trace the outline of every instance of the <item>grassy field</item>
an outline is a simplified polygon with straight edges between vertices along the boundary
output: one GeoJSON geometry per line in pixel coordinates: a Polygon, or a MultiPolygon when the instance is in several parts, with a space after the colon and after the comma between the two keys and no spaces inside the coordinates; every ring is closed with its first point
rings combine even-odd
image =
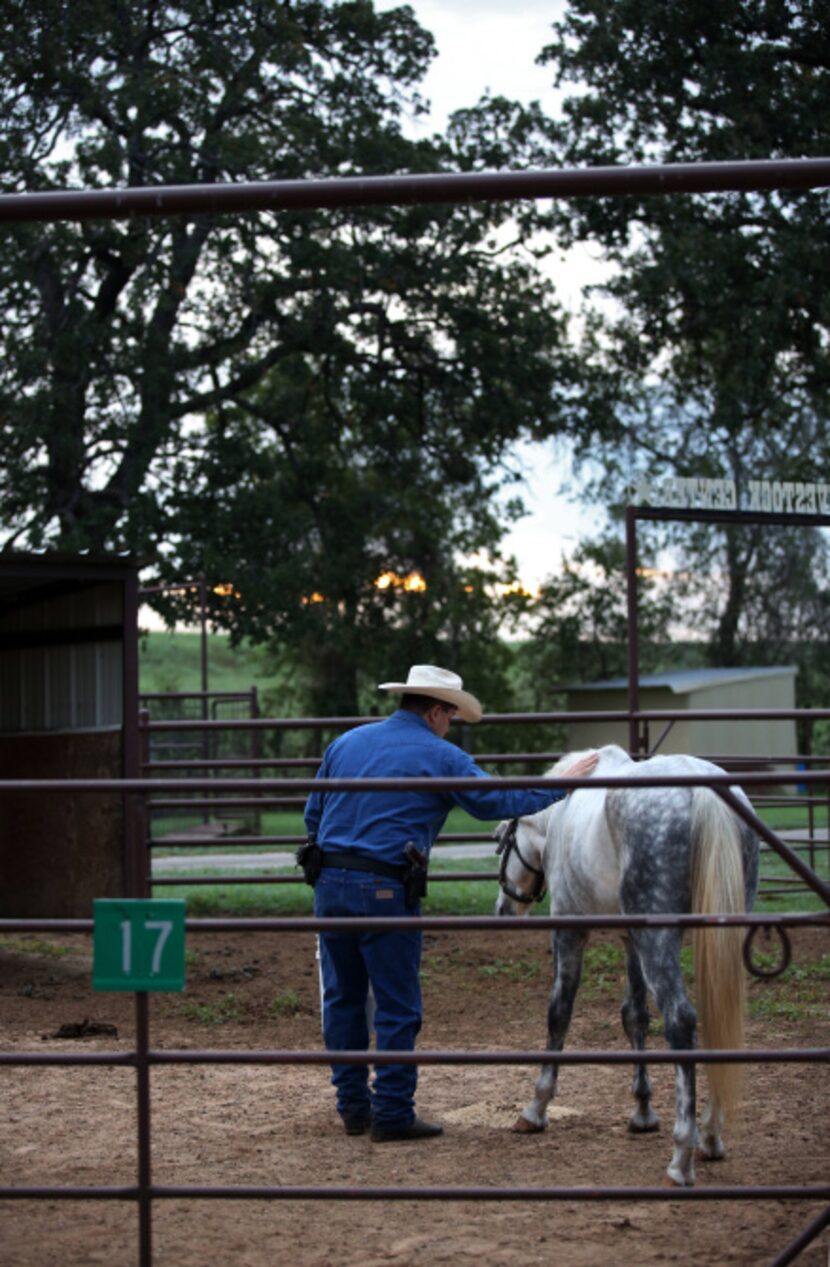
{"type": "MultiPolygon", "coordinates": [[[[201,638],[200,633],[152,631],[141,637],[139,652],[139,670],[140,690],[144,693],[197,691],[201,689],[201,638]]],[[[264,648],[245,646],[232,649],[228,635],[210,633],[208,637],[208,686],[211,691],[246,691],[255,685],[260,694],[277,691],[280,679],[269,670],[264,648]]]]}
{"type": "MultiPolygon", "coordinates": [[[[188,916],[280,916],[312,914],[312,892],[304,883],[256,884],[230,883],[166,886],[154,886],[154,896],[184,898],[188,902],[188,916]]],[[[429,894],[422,907],[424,915],[493,915],[498,892],[497,881],[437,881],[435,875],[456,870],[490,870],[486,859],[475,859],[461,863],[449,861],[434,864],[431,868],[429,894]]],[[[806,912],[823,910],[823,904],[817,895],[799,892],[761,899],[756,903],[755,912],[806,912]]],[[[534,908],[533,915],[548,915],[547,902],[534,908]]],[[[210,869],[199,867],[198,874],[209,878],[210,869]]]]}
{"type": "MultiPolygon", "coordinates": [[[[311,913],[311,891],[300,881],[296,884],[213,884],[157,886],[156,895],[185,897],[191,914],[281,915],[311,913]]],[[[436,875],[451,875],[457,872],[497,872],[495,847],[484,857],[459,860],[444,858],[439,845],[432,853],[430,893],[424,905],[424,914],[492,914],[498,890],[496,880],[478,881],[436,880],[436,875]]],[[[783,860],[765,848],[762,854],[762,888],[779,888],[785,891],[772,896],[762,896],[756,909],[775,911],[801,911],[822,910],[822,904],[817,895],[786,891],[795,879],[798,890],[804,886],[783,860]]],[[[155,856],[194,855],[193,875],[208,877],[222,872],[198,846],[188,847],[160,847],[154,850],[155,856]]],[[[303,836],[304,828],[301,813],[263,815],[263,833],[284,836],[303,836]]],[[[447,834],[475,831],[489,833],[496,825],[479,823],[459,810],[451,814],[446,827],[447,834]]],[[[788,808],[786,828],[790,830],[806,824],[806,813],[799,822],[792,810],[788,808]]],[[[240,847],[244,853],[272,852],[280,846],[249,846],[240,847]]],[[[828,867],[828,853],[817,854],[819,874],[825,875],[828,867]]],[[[545,914],[548,906],[544,903],[534,909],[536,914],[545,914]]],[[[775,810],[768,810],[764,816],[775,820],[775,810]]],[[[771,825],[784,826],[774,821],[771,825]]]]}

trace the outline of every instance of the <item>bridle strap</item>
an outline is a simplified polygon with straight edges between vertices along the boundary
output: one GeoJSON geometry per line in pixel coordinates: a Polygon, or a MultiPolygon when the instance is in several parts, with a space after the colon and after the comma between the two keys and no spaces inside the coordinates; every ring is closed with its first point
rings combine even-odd
{"type": "Polygon", "coordinates": [[[546,893],[545,872],[528,862],[522,854],[517,839],[518,818],[512,818],[509,823],[496,849],[496,853],[501,856],[499,883],[502,890],[512,900],[525,904],[535,903],[542,900],[546,893]],[[506,873],[509,856],[514,850],[521,865],[537,879],[536,889],[528,896],[521,893],[508,881],[506,873]]]}

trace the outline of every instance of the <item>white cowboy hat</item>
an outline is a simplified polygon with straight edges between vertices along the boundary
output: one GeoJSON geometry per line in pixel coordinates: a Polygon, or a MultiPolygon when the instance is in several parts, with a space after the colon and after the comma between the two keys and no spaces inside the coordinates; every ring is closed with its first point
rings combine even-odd
{"type": "Polygon", "coordinates": [[[473,723],[480,722],[482,715],[482,705],[472,694],[461,689],[463,684],[461,677],[450,671],[431,665],[413,665],[410,669],[406,683],[388,682],[379,684],[378,690],[424,695],[453,704],[458,710],[458,715],[461,720],[473,723]]]}

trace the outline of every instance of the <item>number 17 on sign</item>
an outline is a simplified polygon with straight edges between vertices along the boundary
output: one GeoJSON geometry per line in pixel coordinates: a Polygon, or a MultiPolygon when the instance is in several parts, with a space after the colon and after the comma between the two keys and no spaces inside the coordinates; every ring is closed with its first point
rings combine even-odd
{"type": "Polygon", "coordinates": [[[185,965],[185,901],[173,899],[95,899],[94,907],[93,989],[112,991],[182,991],[184,987],[185,965]]]}

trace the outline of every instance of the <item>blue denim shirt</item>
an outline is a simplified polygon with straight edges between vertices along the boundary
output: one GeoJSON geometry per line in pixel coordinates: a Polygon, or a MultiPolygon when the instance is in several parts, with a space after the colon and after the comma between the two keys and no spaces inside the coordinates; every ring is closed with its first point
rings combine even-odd
{"type": "Polygon", "coordinates": [[[534,814],[566,796],[565,791],[500,789],[499,781],[486,773],[460,747],[435,735],[420,715],[399,709],[384,721],[363,725],[338,737],[326,750],[317,778],[355,778],[474,777],[481,780],[481,788],[470,791],[408,791],[403,789],[387,792],[311,792],[304,813],[307,830],[325,850],[356,849],[391,863],[402,863],[407,841],[427,854],[453,806],[457,805],[479,820],[488,821],[534,814]]]}

